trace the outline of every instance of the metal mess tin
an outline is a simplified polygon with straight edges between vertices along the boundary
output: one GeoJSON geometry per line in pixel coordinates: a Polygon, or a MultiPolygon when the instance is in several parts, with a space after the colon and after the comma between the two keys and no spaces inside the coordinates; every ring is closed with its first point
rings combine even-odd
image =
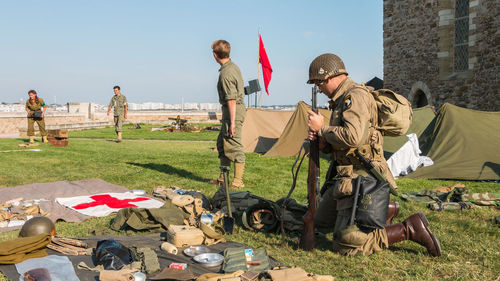
{"type": "Polygon", "coordinates": [[[137,272],[132,274],[134,276],[135,280],[136,281],[145,281],[146,279],[146,275],[144,273],[140,272],[137,272]]]}
{"type": "Polygon", "coordinates": [[[197,262],[206,267],[213,267],[218,266],[223,263],[224,257],[224,256],[214,253],[203,253],[205,254],[196,255],[193,259],[197,262]]]}
{"type": "Polygon", "coordinates": [[[188,257],[193,257],[201,254],[210,253],[210,251],[207,247],[203,246],[190,246],[183,251],[185,255],[190,256],[188,257]]]}

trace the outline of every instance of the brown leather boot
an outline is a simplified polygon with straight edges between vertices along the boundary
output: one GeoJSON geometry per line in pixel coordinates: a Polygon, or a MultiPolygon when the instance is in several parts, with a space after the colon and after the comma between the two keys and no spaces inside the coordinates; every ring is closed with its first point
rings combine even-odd
{"type": "Polygon", "coordinates": [[[224,184],[224,180],[222,172],[219,177],[216,179],[211,179],[209,183],[214,185],[221,186],[224,184]]]}
{"type": "Polygon", "coordinates": [[[410,216],[405,220],[403,222],[388,226],[385,229],[387,233],[388,241],[389,245],[406,240],[410,240],[416,242],[421,245],[427,248],[428,253],[432,256],[438,257],[442,255],[440,243],[437,238],[431,232],[428,227],[429,223],[423,212],[419,212],[410,216]]]}
{"type": "MultiPolygon", "coordinates": [[[[211,184],[219,186],[223,186],[224,184],[224,175],[221,171],[217,179],[214,179],[210,180],[210,184],[211,184]]],[[[225,166],[230,167],[231,163],[231,162],[229,159],[225,158],[220,158],[220,166],[225,166]]]]}
{"type": "Polygon", "coordinates": [[[397,216],[399,212],[400,206],[398,202],[389,202],[387,215],[386,226],[388,226],[392,224],[392,222],[393,218],[397,216]]]}

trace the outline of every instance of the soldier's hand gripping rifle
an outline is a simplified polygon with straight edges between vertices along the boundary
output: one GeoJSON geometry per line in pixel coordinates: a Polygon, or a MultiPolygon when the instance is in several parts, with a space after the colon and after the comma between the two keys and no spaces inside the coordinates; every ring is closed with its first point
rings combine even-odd
{"type": "MultiPolygon", "coordinates": [[[[304,225],[302,234],[299,243],[299,247],[304,250],[309,251],[313,249],[315,245],[314,220],[314,215],[316,211],[316,197],[320,182],[319,155],[319,140],[317,136],[314,140],[310,140],[309,151],[309,166],[307,182],[308,200],[308,210],[303,218],[304,225]]],[[[318,113],[316,97],[318,89],[315,85],[312,90],[312,111],[318,113]]]]}

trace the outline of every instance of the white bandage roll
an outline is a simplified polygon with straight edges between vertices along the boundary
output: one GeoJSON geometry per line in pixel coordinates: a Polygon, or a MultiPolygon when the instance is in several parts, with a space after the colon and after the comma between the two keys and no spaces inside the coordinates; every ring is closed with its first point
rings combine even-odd
{"type": "Polygon", "coordinates": [[[177,247],[174,245],[168,242],[165,242],[161,244],[161,249],[171,254],[177,255],[178,251],[177,247]]]}

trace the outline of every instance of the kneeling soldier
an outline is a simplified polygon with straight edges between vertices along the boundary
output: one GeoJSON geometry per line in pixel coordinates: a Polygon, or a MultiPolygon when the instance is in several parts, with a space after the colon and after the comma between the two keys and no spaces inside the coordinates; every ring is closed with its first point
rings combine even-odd
{"type": "MultiPolygon", "coordinates": [[[[353,205],[353,184],[358,176],[373,177],[355,154],[356,149],[374,165],[393,187],[397,188],[383,155],[383,142],[382,133],[377,129],[378,123],[378,113],[375,101],[371,93],[366,89],[347,77],[348,74],[342,61],[339,57],[333,54],[323,54],[314,59],[310,66],[308,83],[317,85],[322,93],[331,99],[329,102],[332,113],[329,124],[325,124],[322,116],[310,111],[308,124],[310,132],[309,139],[319,138],[320,148],[323,152],[331,154],[333,169],[327,174],[325,189],[320,198],[318,209],[315,215],[315,225],[326,227],[334,227],[333,249],[341,254],[352,255],[360,254],[369,255],[388,247],[394,243],[406,240],[414,241],[427,248],[428,253],[433,256],[441,256],[441,250],[439,242],[429,229],[429,223],[423,213],[413,214],[401,223],[389,225],[384,228],[366,229],[362,227],[348,227],[353,205]]],[[[388,225],[397,213],[399,208],[397,204],[391,203],[388,212],[388,225]]]]}

